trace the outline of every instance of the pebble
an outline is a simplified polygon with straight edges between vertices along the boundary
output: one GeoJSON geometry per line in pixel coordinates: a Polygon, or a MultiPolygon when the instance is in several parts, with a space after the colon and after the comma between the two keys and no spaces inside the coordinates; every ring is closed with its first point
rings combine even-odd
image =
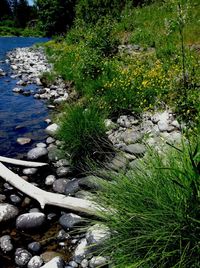
{"type": "Polygon", "coordinates": [[[59,127],[56,123],[52,123],[54,124],[49,125],[45,130],[47,134],[51,136],[55,136],[57,134],[59,127]]]}
{"type": "Polygon", "coordinates": [[[55,142],[55,139],[51,137],[48,137],[46,140],[47,145],[48,144],[51,144],[55,142]]]}
{"type": "Polygon", "coordinates": [[[85,259],[86,256],[88,252],[88,247],[87,240],[84,238],[80,240],[80,242],[75,249],[74,253],[73,258],[77,263],[81,263],[82,260],[85,259]]]}
{"type": "Polygon", "coordinates": [[[39,268],[43,265],[43,261],[41,257],[39,256],[36,256],[32,257],[28,263],[27,267],[30,268],[39,268]]]}
{"type": "Polygon", "coordinates": [[[93,257],[89,262],[89,266],[92,268],[101,267],[106,265],[108,261],[107,262],[107,258],[100,256],[96,256],[98,257],[93,257]]]}
{"type": "Polygon", "coordinates": [[[42,143],[38,143],[37,142],[36,147],[41,148],[46,148],[48,146],[46,144],[41,142],[42,143]]]}
{"type": "Polygon", "coordinates": [[[17,139],[17,143],[19,143],[21,145],[25,145],[30,143],[31,141],[31,139],[29,138],[23,137],[21,137],[17,139]]]}
{"type": "Polygon", "coordinates": [[[75,226],[79,226],[84,223],[82,222],[84,221],[83,218],[73,213],[67,213],[69,214],[65,214],[60,217],[59,222],[62,227],[64,230],[68,230],[75,227],[75,226]]]}
{"type": "Polygon", "coordinates": [[[1,204],[0,205],[0,223],[2,223],[15,218],[18,214],[19,213],[18,209],[15,206],[5,203],[1,204]]]}
{"type": "Polygon", "coordinates": [[[28,152],[27,157],[29,160],[36,160],[47,155],[48,153],[47,149],[45,148],[44,148],[37,147],[32,149],[28,152]]]}
{"type": "Polygon", "coordinates": [[[53,175],[48,175],[45,180],[45,185],[49,186],[52,185],[54,185],[52,184],[56,181],[56,177],[53,175]]]}
{"type": "Polygon", "coordinates": [[[38,242],[33,242],[29,244],[28,245],[28,249],[35,254],[39,253],[41,251],[41,247],[42,248],[40,243],[38,242]]]}
{"type": "Polygon", "coordinates": [[[10,196],[10,199],[13,204],[16,205],[20,204],[22,201],[22,199],[18,196],[15,194],[14,194],[10,196]]]}
{"type": "Polygon", "coordinates": [[[26,213],[19,216],[16,221],[16,227],[17,229],[29,231],[29,230],[34,231],[32,230],[37,230],[45,225],[46,221],[46,215],[40,212],[32,212],[30,213],[26,213]]]}
{"type": "Polygon", "coordinates": [[[82,268],[87,268],[89,264],[88,260],[86,259],[84,259],[80,262],[82,263],[80,264],[82,268]]]}
{"type": "Polygon", "coordinates": [[[71,168],[70,167],[66,167],[62,166],[58,168],[57,167],[56,173],[58,177],[62,177],[68,175],[70,172],[71,174],[71,168]]]}
{"type": "Polygon", "coordinates": [[[77,179],[73,179],[69,181],[66,185],[65,191],[65,195],[73,195],[80,190],[79,185],[79,180],[77,179]]]}
{"type": "Polygon", "coordinates": [[[132,154],[137,155],[141,155],[145,153],[146,151],[146,149],[144,145],[139,143],[134,143],[136,144],[131,144],[124,147],[124,150],[129,153],[132,154]]]}
{"type": "Polygon", "coordinates": [[[77,265],[79,264],[74,261],[70,261],[69,264],[70,266],[74,268],[78,268],[79,265],[77,265]]]}
{"type": "Polygon", "coordinates": [[[33,175],[37,173],[38,169],[36,168],[24,168],[26,169],[22,169],[24,170],[22,171],[24,175],[33,175]]]}
{"type": "Polygon", "coordinates": [[[86,234],[86,239],[89,245],[95,244],[93,245],[99,245],[106,241],[105,240],[109,239],[111,234],[109,228],[107,226],[99,224],[95,224],[95,225],[89,228],[86,234]]]}
{"type": "Polygon", "coordinates": [[[11,236],[7,235],[5,235],[1,237],[0,240],[0,247],[3,252],[7,253],[13,250],[13,244],[12,246],[11,236]]]}
{"type": "Polygon", "coordinates": [[[22,248],[18,248],[15,253],[15,263],[20,267],[25,267],[28,263],[32,257],[31,253],[26,250],[22,248]]]}
{"type": "Polygon", "coordinates": [[[58,193],[63,194],[65,193],[66,186],[69,181],[70,180],[64,179],[57,179],[53,184],[53,190],[58,193]]]}

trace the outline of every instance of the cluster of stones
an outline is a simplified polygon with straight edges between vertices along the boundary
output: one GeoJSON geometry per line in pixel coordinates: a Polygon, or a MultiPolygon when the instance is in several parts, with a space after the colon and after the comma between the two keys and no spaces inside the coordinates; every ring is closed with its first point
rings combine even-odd
{"type": "MultiPolygon", "coordinates": [[[[40,78],[42,73],[52,71],[52,66],[48,62],[46,58],[45,54],[42,48],[18,48],[7,54],[8,58],[11,64],[11,68],[13,72],[11,78],[20,79],[16,84],[17,87],[13,88],[13,92],[16,93],[26,95],[24,96],[34,95],[34,98],[38,99],[51,100],[55,104],[59,104],[62,102],[67,100],[69,96],[67,91],[70,86],[69,84],[65,84],[62,79],[57,79],[54,84],[49,87],[44,87],[40,78]],[[35,94],[35,91],[27,90],[25,87],[29,84],[35,84],[40,87],[35,94]]],[[[50,108],[54,108],[52,105],[50,108]]]]}

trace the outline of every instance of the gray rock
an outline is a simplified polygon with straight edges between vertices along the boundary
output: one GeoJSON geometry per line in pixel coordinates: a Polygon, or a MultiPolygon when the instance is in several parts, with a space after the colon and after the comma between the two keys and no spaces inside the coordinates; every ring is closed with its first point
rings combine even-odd
{"type": "Polygon", "coordinates": [[[95,224],[95,225],[89,228],[86,234],[86,239],[89,245],[93,245],[97,246],[100,245],[108,239],[110,238],[111,234],[110,229],[106,226],[102,224],[95,224]]]}
{"type": "Polygon", "coordinates": [[[30,143],[31,141],[31,139],[29,138],[23,137],[21,137],[17,139],[17,143],[19,143],[21,145],[25,145],[30,143]]]}
{"type": "Polygon", "coordinates": [[[45,180],[45,185],[49,185],[47,186],[54,185],[52,184],[56,181],[56,177],[53,175],[48,175],[45,180]]]}
{"type": "Polygon", "coordinates": [[[74,261],[70,261],[69,264],[71,267],[76,268],[79,266],[78,263],[77,263],[74,261]]]}
{"type": "Polygon", "coordinates": [[[13,244],[12,246],[11,236],[7,235],[5,235],[1,237],[0,240],[0,247],[3,252],[7,253],[13,250],[13,244]]]}
{"type": "Polygon", "coordinates": [[[65,214],[60,217],[59,222],[63,229],[66,230],[73,228],[77,226],[80,226],[83,222],[84,221],[83,218],[77,215],[72,213],[67,213],[69,214],[65,214]]]}
{"type": "Polygon", "coordinates": [[[70,166],[70,162],[66,159],[62,159],[58,160],[55,164],[54,162],[54,166],[58,168],[58,167],[69,166],[70,166]]]}
{"type": "Polygon", "coordinates": [[[51,137],[48,137],[46,140],[47,145],[48,144],[51,144],[55,142],[55,139],[51,137]]]}
{"type": "Polygon", "coordinates": [[[48,153],[47,149],[45,148],[41,148],[37,147],[33,149],[32,149],[28,152],[27,157],[29,160],[36,160],[47,155],[48,153]]]}
{"type": "Polygon", "coordinates": [[[87,268],[89,264],[88,260],[86,259],[84,259],[80,262],[82,263],[80,264],[82,268],[87,268]]]}
{"type": "Polygon", "coordinates": [[[159,121],[158,123],[158,127],[161,132],[168,131],[169,126],[168,122],[164,121],[159,121]]]}
{"type": "Polygon", "coordinates": [[[38,143],[37,142],[36,147],[42,148],[46,148],[48,146],[46,144],[41,142],[42,143],[38,143]]]}
{"type": "Polygon", "coordinates": [[[53,136],[57,134],[59,127],[56,123],[52,123],[54,124],[49,125],[45,130],[48,135],[53,136]]]}
{"type": "Polygon", "coordinates": [[[41,257],[39,256],[36,256],[32,257],[28,263],[27,267],[30,268],[39,268],[43,265],[43,261],[41,257]]]}
{"type": "Polygon", "coordinates": [[[107,264],[108,262],[107,258],[100,256],[96,256],[98,257],[94,257],[90,260],[89,265],[91,268],[101,267],[107,264]]]}
{"type": "Polygon", "coordinates": [[[74,253],[73,258],[77,263],[81,263],[82,260],[85,259],[86,256],[88,252],[88,246],[87,241],[84,237],[80,242],[75,249],[74,253]]]}
{"type": "Polygon", "coordinates": [[[44,268],[64,268],[64,262],[61,257],[56,257],[54,258],[50,261],[41,267],[44,268]]]}
{"type": "Polygon", "coordinates": [[[143,138],[143,134],[141,132],[135,131],[128,131],[127,133],[126,131],[123,137],[125,143],[128,144],[133,144],[139,141],[143,138]]]}
{"type": "Polygon", "coordinates": [[[129,168],[131,169],[140,168],[141,163],[140,165],[141,161],[138,159],[136,159],[132,161],[129,163],[129,168]]]}
{"type": "Polygon", "coordinates": [[[56,145],[51,144],[51,147],[48,147],[48,156],[49,160],[53,162],[57,161],[61,159],[63,159],[64,155],[63,151],[59,149],[58,149],[56,145]]]}
{"type": "Polygon", "coordinates": [[[73,195],[78,191],[80,190],[79,185],[79,180],[77,179],[73,179],[69,181],[66,186],[65,191],[65,195],[73,195]]]}
{"type": "Polygon", "coordinates": [[[135,144],[131,144],[127,146],[124,147],[124,150],[129,153],[132,154],[137,155],[141,155],[145,153],[146,151],[146,149],[144,145],[142,144],[137,143],[135,144]]]}
{"type": "Polygon", "coordinates": [[[66,186],[69,181],[70,180],[64,179],[60,179],[56,180],[53,184],[53,190],[58,193],[64,194],[65,192],[66,186]]]}
{"type": "Polygon", "coordinates": [[[13,88],[12,91],[15,93],[23,93],[24,90],[22,88],[16,87],[17,88],[13,88]]]}
{"type": "Polygon", "coordinates": [[[111,161],[110,163],[105,166],[109,169],[115,170],[113,171],[125,170],[127,165],[127,161],[128,162],[126,158],[121,155],[116,155],[111,161]]]}
{"type": "Polygon", "coordinates": [[[20,204],[22,200],[18,195],[14,194],[12,194],[11,196],[10,194],[10,199],[12,203],[16,205],[20,204]]]}
{"type": "Polygon", "coordinates": [[[15,263],[20,267],[26,267],[26,266],[32,257],[32,255],[26,250],[22,248],[18,248],[15,253],[15,263]]]}
{"type": "Polygon", "coordinates": [[[121,115],[119,119],[118,117],[117,123],[122,127],[128,128],[131,127],[131,124],[127,116],[126,115],[122,115],[122,117],[121,115]]]}
{"type": "Polygon", "coordinates": [[[46,222],[46,218],[45,214],[44,214],[40,212],[33,212],[29,213],[26,213],[19,216],[16,221],[16,228],[22,230],[35,230],[40,228],[44,226],[46,222]]]}
{"type": "Polygon", "coordinates": [[[33,175],[37,173],[38,169],[36,168],[27,168],[23,169],[23,174],[26,175],[33,175]]]}
{"type": "Polygon", "coordinates": [[[35,254],[36,252],[36,254],[40,252],[41,248],[41,244],[38,242],[33,242],[29,244],[28,245],[28,249],[35,254]]]}
{"type": "Polygon", "coordinates": [[[171,122],[171,125],[177,128],[178,129],[180,129],[180,125],[177,120],[175,120],[171,122]]]}
{"type": "Polygon", "coordinates": [[[5,203],[1,204],[0,205],[0,223],[2,223],[15,218],[18,214],[19,213],[18,209],[15,206],[5,203]]]}
{"type": "Polygon", "coordinates": [[[70,167],[66,167],[62,166],[58,168],[57,167],[56,174],[59,176],[57,177],[62,177],[67,175],[71,173],[71,168],[70,167]]]}
{"type": "Polygon", "coordinates": [[[97,191],[103,188],[100,186],[102,185],[103,181],[104,180],[96,176],[88,176],[79,180],[79,185],[82,189],[87,190],[97,191]]]}
{"type": "Polygon", "coordinates": [[[108,119],[104,119],[106,120],[104,121],[106,129],[109,130],[116,129],[117,128],[117,124],[115,124],[112,120],[108,119]]]}

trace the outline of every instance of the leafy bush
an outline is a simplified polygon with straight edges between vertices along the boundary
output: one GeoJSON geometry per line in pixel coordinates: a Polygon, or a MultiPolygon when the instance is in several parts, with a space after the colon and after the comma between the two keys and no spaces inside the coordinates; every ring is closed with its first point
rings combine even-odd
{"type": "Polygon", "coordinates": [[[64,143],[64,149],[70,154],[72,162],[76,167],[83,168],[85,169],[87,162],[93,160],[97,162],[104,159],[109,151],[111,151],[111,147],[107,140],[105,133],[105,128],[104,121],[102,117],[97,110],[97,109],[91,106],[86,109],[80,105],[76,105],[71,107],[67,107],[64,115],[61,120],[61,127],[59,133],[59,137],[64,143]]]}
{"type": "Polygon", "coordinates": [[[186,143],[182,148],[172,149],[167,153],[165,152],[161,155],[151,152],[146,159],[140,161],[135,169],[125,175],[123,174],[113,177],[113,183],[105,182],[102,189],[97,198],[97,203],[106,208],[107,212],[103,212],[103,221],[112,231],[112,237],[103,246],[101,254],[110,256],[114,264],[114,267],[143,267],[147,268],[154,267],[181,267],[188,268],[193,267],[197,268],[200,264],[199,252],[200,248],[199,242],[200,236],[199,232],[200,224],[199,218],[200,214],[199,208],[200,204],[199,196],[200,186],[200,145],[192,146],[186,143]]]}

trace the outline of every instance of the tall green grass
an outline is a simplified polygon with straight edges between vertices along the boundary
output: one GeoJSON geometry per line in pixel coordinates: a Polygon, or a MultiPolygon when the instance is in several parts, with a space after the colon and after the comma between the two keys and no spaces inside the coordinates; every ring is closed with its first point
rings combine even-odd
{"type": "Polygon", "coordinates": [[[200,189],[200,149],[199,145],[193,146],[186,143],[180,148],[171,148],[168,152],[161,155],[150,151],[148,157],[141,161],[135,169],[128,175],[120,174],[112,178],[114,183],[105,182],[104,187],[97,197],[97,201],[101,206],[105,207],[108,212],[103,214],[104,222],[112,231],[112,237],[104,245],[101,254],[110,257],[114,267],[126,268],[129,267],[133,268],[172,267],[187,268],[200,266],[200,246],[199,242],[200,236],[200,201],[199,197],[200,189]]]}

